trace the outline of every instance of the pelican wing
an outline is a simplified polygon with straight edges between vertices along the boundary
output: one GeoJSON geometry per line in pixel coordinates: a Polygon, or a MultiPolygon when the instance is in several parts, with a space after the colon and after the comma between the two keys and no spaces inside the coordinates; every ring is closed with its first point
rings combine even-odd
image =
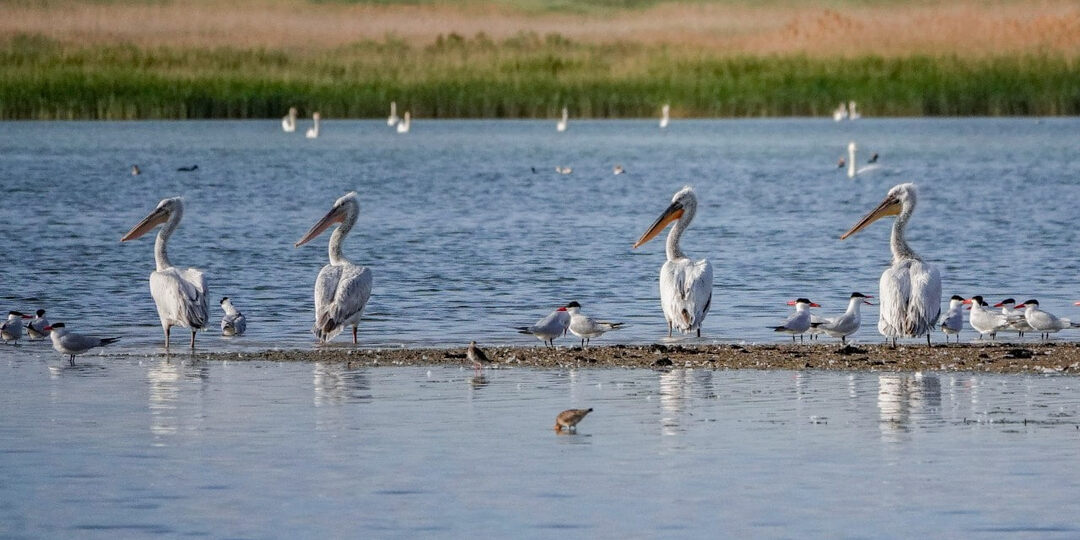
{"type": "Polygon", "coordinates": [[[317,279],[315,290],[316,322],[312,332],[322,341],[330,340],[339,333],[349,321],[359,316],[370,297],[372,286],[372,272],[367,268],[351,264],[325,265],[317,279]]]}
{"type": "Polygon", "coordinates": [[[150,276],[151,292],[163,325],[173,325],[199,329],[204,328],[208,320],[208,310],[207,290],[203,272],[193,268],[182,271],[173,266],[165,270],[152,272],[150,276]]]}
{"type": "Polygon", "coordinates": [[[916,337],[928,333],[939,318],[940,312],[941,284],[940,274],[936,268],[919,260],[907,259],[899,262],[884,271],[881,277],[879,294],[881,298],[880,306],[879,331],[887,337],[916,337]]]}
{"type": "Polygon", "coordinates": [[[706,258],[693,263],[690,259],[680,259],[666,262],[661,268],[660,281],[661,303],[667,318],[677,330],[683,333],[688,333],[698,329],[709,310],[711,305],[713,278],[712,266],[706,258]]]}

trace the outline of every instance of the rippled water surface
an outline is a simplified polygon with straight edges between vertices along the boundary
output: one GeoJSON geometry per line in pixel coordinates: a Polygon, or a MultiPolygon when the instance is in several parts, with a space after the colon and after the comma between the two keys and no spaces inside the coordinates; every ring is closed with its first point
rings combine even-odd
{"type": "MultiPolygon", "coordinates": [[[[629,248],[683,184],[694,184],[700,197],[698,217],[682,240],[688,254],[709,257],[715,268],[715,297],[704,331],[704,341],[781,340],[764,327],[784,319],[789,299],[805,295],[824,305],[823,314],[840,312],[853,289],[876,295],[878,277],[889,260],[887,223],[879,223],[843,243],[837,238],[899,182],[915,181],[921,197],[908,237],[917,251],[943,269],[945,298],[953,294],[1040,299],[1047,310],[1076,318],[1080,192],[1080,121],[1019,119],[863,120],[838,124],[823,119],[678,121],[664,134],[650,121],[575,122],[561,135],[550,122],[420,121],[407,136],[392,134],[381,122],[329,121],[317,141],[281,132],[276,122],[4,123],[0,132],[2,267],[0,310],[48,308],[50,316],[82,332],[123,336],[120,351],[159,348],[162,336],[146,280],[154,267],[152,236],[121,245],[118,239],[165,197],[183,195],[188,209],[169,247],[174,264],[205,269],[215,323],[221,315],[216,299],[229,295],[250,320],[248,337],[230,342],[209,333],[200,338],[207,349],[310,345],[313,280],[326,260],[326,235],[297,250],[292,245],[347,190],[359,191],[363,212],[344,249],[349,257],[372,268],[376,285],[360,330],[363,345],[458,345],[474,338],[483,343],[537,343],[509,327],[533,322],[560,304],[577,299],[589,314],[630,323],[600,342],[646,342],[662,338],[666,329],[658,302],[657,275],[664,258],[662,238],[634,251],[629,248]],[[850,139],[859,143],[861,164],[871,152],[881,153],[880,166],[851,182],[835,164],[850,139]],[[573,166],[573,175],[557,175],[554,166],[573,166]],[[140,164],[143,175],[129,176],[132,163],[140,164]],[[194,174],[174,169],[198,163],[194,174]],[[610,174],[618,162],[629,174],[610,174]]],[[[868,308],[860,339],[877,341],[875,308],[868,308]]]]}
{"type": "Polygon", "coordinates": [[[1080,535],[1077,380],[1071,377],[797,372],[597,370],[488,370],[481,380],[462,368],[349,368],[343,365],[197,362],[159,358],[86,359],[73,369],[50,359],[4,355],[0,371],[0,538],[147,536],[237,538],[354,537],[791,537],[1074,538],[1080,535]],[[569,407],[594,407],[575,435],[556,435],[551,427],[556,412],[569,407]]]}

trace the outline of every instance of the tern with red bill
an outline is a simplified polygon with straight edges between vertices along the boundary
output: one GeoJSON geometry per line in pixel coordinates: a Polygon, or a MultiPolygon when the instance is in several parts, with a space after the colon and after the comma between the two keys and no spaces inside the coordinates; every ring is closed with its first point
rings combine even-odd
{"type": "Polygon", "coordinates": [[[547,345],[554,347],[553,343],[554,339],[566,333],[570,325],[571,317],[566,307],[560,307],[531,326],[523,327],[515,327],[520,333],[533,335],[542,341],[547,345]]]}
{"type": "Polygon", "coordinates": [[[799,298],[799,299],[788,301],[786,305],[794,305],[796,310],[782,325],[771,327],[775,332],[783,332],[791,334],[794,343],[796,334],[803,340],[803,335],[811,326],[811,319],[809,309],[812,307],[822,307],[806,298],[799,298]]]}
{"type": "Polygon", "coordinates": [[[26,326],[26,330],[28,335],[31,340],[38,340],[43,339],[47,336],[49,332],[45,331],[45,327],[49,326],[49,322],[45,317],[45,309],[39,309],[36,311],[36,315],[26,326]]]}
{"type": "Polygon", "coordinates": [[[191,349],[195,346],[196,331],[206,327],[208,320],[207,288],[203,272],[194,268],[180,269],[172,265],[167,254],[167,242],[183,217],[184,205],[180,197],[161,200],[155,209],[121,238],[121,243],[139,238],[160,225],[155,244],[156,270],[150,274],[150,288],[165,336],[165,348],[169,347],[171,326],[187,327],[191,330],[191,349]]]}
{"type": "Polygon", "coordinates": [[[106,346],[119,340],[119,337],[111,338],[98,338],[72,333],[68,331],[64,323],[58,322],[46,327],[45,330],[49,332],[53,347],[56,351],[69,356],[69,361],[70,365],[75,365],[75,355],[84,353],[93,348],[106,346]]]}
{"type": "Polygon", "coordinates": [[[599,337],[609,331],[621,328],[625,323],[617,322],[599,321],[579,312],[581,307],[578,302],[574,301],[567,304],[566,309],[570,313],[571,319],[569,327],[570,332],[581,339],[581,346],[585,349],[592,337],[599,337]]]}
{"type": "Polygon", "coordinates": [[[691,186],[686,186],[674,195],[669,205],[632,247],[637,248],[655,237],[670,223],[675,222],[667,238],[666,247],[667,262],[661,267],[659,281],[661,305],[669,328],[668,336],[671,337],[673,328],[684,334],[695,332],[698,338],[701,334],[701,325],[710,308],[713,289],[713,268],[706,258],[695,262],[680,249],[679,240],[696,213],[697,199],[691,186]]]}
{"type": "Polygon", "coordinates": [[[328,250],[330,263],[322,268],[317,278],[314,291],[315,321],[312,331],[320,342],[327,342],[348,326],[352,326],[353,344],[357,343],[357,328],[364,308],[370,297],[372,289],[372,273],[370,269],[353,264],[342,253],[341,245],[345,237],[355,224],[359,214],[359,205],[357,192],[349,192],[335,201],[332,207],[294,246],[299,247],[313,239],[336,223],[339,224],[330,237],[328,250]]]}
{"type": "Polygon", "coordinates": [[[1024,317],[1023,310],[1017,310],[1014,298],[1008,298],[992,306],[1001,309],[1002,314],[1006,316],[1011,322],[1007,330],[1018,332],[1019,337],[1023,337],[1024,333],[1032,330],[1031,326],[1027,323],[1024,317]]]}
{"type": "Polygon", "coordinates": [[[989,305],[984,301],[982,296],[974,296],[969,299],[965,299],[963,303],[970,306],[969,325],[979,333],[979,339],[982,339],[984,334],[988,334],[992,340],[996,338],[996,333],[1009,327],[1012,321],[1008,317],[1001,313],[995,312],[988,309],[989,305]]]}
{"type": "Polygon", "coordinates": [[[8,317],[4,322],[0,323],[0,339],[6,343],[10,341],[16,343],[22,337],[24,328],[22,320],[32,318],[32,316],[23,314],[17,311],[9,311],[8,317]]]}
{"type": "Polygon", "coordinates": [[[878,326],[879,332],[892,341],[895,348],[897,338],[926,336],[930,346],[930,335],[938,320],[941,309],[941,276],[936,267],[925,262],[911,249],[904,237],[905,230],[916,205],[917,193],[915,184],[908,183],[894,186],[881,203],[841,236],[842,240],[860,231],[878,219],[888,216],[897,216],[893,225],[890,243],[893,264],[882,273],[879,285],[880,311],[878,326]]]}
{"type": "Polygon", "coordinates": [[[837,317],[825,319],[820,322],[814,322],[812,315],[810,323],[812,329],[818,329],[832,337],[839,337],[846,345],[846,337],[857,332],[861,325],[861,304],[874,305],[866,299],[873,297],[854,291],[849,298],[849,303],[845,313],[837,317]]]}
{"type": "Polygon", "coordinates": [[[942,319],[940,327],[942,331],[946,336],[947,343],[950,335],[956,335],[959,343],[959,334],[963,327],[963,307],[965,299],[958,295],[953,295],[950,300],[950,307],[942,319]]]}
{"type": "Polygon", "coordinates": [[[1074,323],[1070,319],[1060,318],[1050,313],[1040,309],[1038,300],[1030,299],[1021,304],[1016,306],[1019,309],[1024,308],[1024,316],[1026,321],[1034,330],[1039,332],[1042,339],[1049,339],[1051,333],[1055,333],[1063,329],[1074,328],[1080,327],[1080,323],[1074,323]]]}

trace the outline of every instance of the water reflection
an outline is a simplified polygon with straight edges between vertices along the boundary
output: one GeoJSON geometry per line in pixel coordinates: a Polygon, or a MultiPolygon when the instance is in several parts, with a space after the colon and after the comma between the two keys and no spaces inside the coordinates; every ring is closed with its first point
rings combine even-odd
{"type": "Polygon", "coordinates": [[[941,418],[941,380],[935,375],[881,374],[878,378],[878,405],[880,420],[879,425],[883,441],[892,442],[900,440],[913,424],[941,418]]]}
{"type": "Polygon", "coordinates": [[[153,446],[165,446],[165,442],[161,438],[173,435],[178,431],[178,425],[179,421],[177,412],[180,393],[180,384],[181,374],[178,365],[167,359],[159,361],[146,371],[147,380],[149,384],[148,403],[150,414],[150,431],[155,437],[153,446]]]}
{"type": "Polygon", "coordinates": [[[661,420],[662,434],[667,435],[676,435],[680,430],[679,417],[686,407],[686,399],[690,388],[686,369],[674,369],[667,372],[662,372],[659,377],[659,389],[661,410],[662,414],[661,420]]]}
{"type": "Polygon", "coordinates": [[[331,405],[339,405],[344,403],[367,402],[371,400],[370,383],[366,372],[358,370],[350,370],[346,364],[336,363],[315,363],[313,369],[313,402],[316,407],[331,405]]]}

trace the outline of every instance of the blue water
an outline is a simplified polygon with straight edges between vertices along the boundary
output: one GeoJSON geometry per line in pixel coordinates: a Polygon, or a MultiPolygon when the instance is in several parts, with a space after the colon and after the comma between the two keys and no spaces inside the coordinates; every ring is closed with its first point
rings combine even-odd
{"type": "MultiPolygon", "coordinates": [[[[694,184],[700,199],[698,217],[682,240],[689,255],[710,258],[716,271],[713,309],[704,325],[702,342],[784,340],[765,328],[788,315],[787,300],[804,296],[824,305],[822,315],[841,312],[852,290],[876,295],[878,277],[889,261],[887,221],[841,243],[837,238],[899,182],[918,182],[920,197],[908,240],[925,259],[941,267],[945,296],[981,294],[991,300],[1038,298],[1048,311],[1077,318],[1075,276],[1079,273],[1077,210],[1080,205],[1079,119],[870,119],[841,123],[811,119],[679,121],[663,133],[650,121],[580,121],[559,135],[550,121],[418,121],[409,135],[397,135],[377,121],[327,121],[319,140],[281,132],[276,121],[0,123],[0,228],[3,240],[0,310],[46,308],[52,321],[65,321],[75,332],[122,336],[117,351],[157,351],[163,339],[146,280],[153,267],[153,236],[120,245],[119,238],[165,197],[180,195],[186,199],[186,216],[169,245],[173,263],[205,270],[215,324],[222,314],[216,300],[229,295],[249,319],[249,335],[228,341],[211,332],[199,337],[202,350],[310,346],[314,278],[326,261],[326,235],[297,250],[292,245],[346,190],[358,190],[363,212],[344,249],[351,259],[372,269],[376,286],[359,332],[366,346],[460,345],[467,342],[537,344],[510,327],[534,322],[558,305],[577,299],[591,315],[629,323],[599,342],[655,342],[667,333],[658,300],[657,273],[664,260],[662,237],[634,251],[629,248],[683,184],[694,184]],[[852,181],[834,164],[851,139],[860,144],[860,163],[876,151],[881,167],[852,181]],[[556,175],[554,166],[573,166],[573,175],[556,175]],[[198,163],[196,173],[176,173],[175,168],[198,163]],[[130,177],[130,164],[139,164],[144,174],[130,177]],[[616,162],[630,173],[612,176],[616,162]]],[[[858,340],[877,341],[875,308],[867,307],[858,340]]],[[[1079,334],[1064,332],[1057,339],[1075,339],[1079,334]]]]}
{"type": "Polygon", "coordinates": [[[72,369],[56,361],[9,356],[0,367],[0,538],[210,537],[214,538],[711,537],[790,537],[1075,538],[1080,535],[1080,470],[1076,466],[1080,408],[1074,377],[680,370],[488,370],[479,382],[468,368],[349,368],[342,365],[89,358],[72,369]],[[555,414],[568,407],[594,407],[575,435],[556,435],[552,429],[555,414]]]}

